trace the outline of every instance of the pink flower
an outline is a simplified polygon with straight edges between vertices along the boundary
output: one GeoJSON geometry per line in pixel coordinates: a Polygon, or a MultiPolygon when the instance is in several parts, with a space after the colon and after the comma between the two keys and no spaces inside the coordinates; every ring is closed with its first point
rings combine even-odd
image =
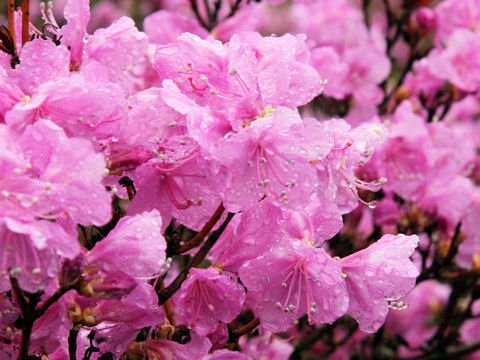
{"type": "Polygon", "coordinates": [[[435,152],[429,135],[427,126],[422,117],[414,113],[412,105],[409,101],[404,101],[397,109],[394,116],[394,122],[390,128],[389,138],[376,154],[374,160],[377,165],[379,175],[388,179],[384,189],[391,190],[406,200],[415,200],[419,198],[424,188],[427,184],[427,180],[426,174],[433,169],[435,162],[435,152]]]}
{"type": "Polygon", "coordinates": [[[266,332],[261,336],[254,337],[249,339],[245,337],[240,338],[240,343],[243,353],[256,359],[263,359],[288,360],[295,348],[288,342],[283,340],[268,332],[266,332]]]}
{"type": "Polygon", "coordinates": [[[119,271],[135,278],[147,278],[160,273],[165,262],[165,257],[166,243],[161,233],[161,228],[162,220],[157,210],[150,211],[152,212],[139,214],[135,216],[127,216],[122,218],[114,229],[101,241],[97,243],[87,256],[87,262],[90,267],[96,267],[107,273],[113,273],[119,271]]]}
{"type": "Polygon", "coordinates": [[[0,136],[3,140],[1,145],[2,173],[0,184],[2,215],[29,220],[36,218],[56,219],[67,215],[77,223],[88,225],[93,223],[97,225],[104,225],[110,218],[110,197],[100,182],[104,173],[105,163],[102,156],[94,152],[89,141],[77,138],[68,139],[62,129],[51,122],[46,120],[40,120],[26,129],[21,135],[4,126],[0,128],[0,136]]]}
{"type": "Polygon", "coordinates": [[[255,311],[265,329],[274,332],[287,330],[295,320],[306,314],[310,324],[317,323],[331,323],[344,314],[348,307],[348,300],[347,289],[341,274],[340,264],[328,256],[324,250],[315,248],[305,242],[296,241],[277,246],[265,255],[245,263],[239,271],[241,280],[248,290],[248,294],[254,296],[257,302],[255,311]]]}
{"type": "Polygon", "coordinates": [[[24,99],[25,95],[19,86],[11,79],[7,76],[7,72],[4,68],[0,66],[0,122],[4,122],[4,118],[6,113],[12,109],[15,105],[17,103],[24,99]]]}
{"type": "Polygon", "coordinates": [[[248,360],[251,358],[237,351],[232,351],[225,349],[221,350],[218,350],[202,358],[202,360],[248,360]]]}
{"type": "Polygon", "coordinates": [[[86,28],[90,18],[90,11],[89,0],[69,0],[65,6],[64,11],[64,16],[68,23],[61,28],[62,43],[70,49],[70,63],[73,69],[78,69],[82,61],[84,42],[86,35],[86,28]]]}
{"type": "Polygon", "coordinates": [[[15,81],[25,94],[32,95],[36,93],[40,85],[49,81],[54,81],[58,79],[69,75],[70,54],[67,48],[63,45],[57,46],[50,40],[44,40],[39,38],[26,43],[22,49],[20,57],[20,64],[14,69],[8,72],[10,78],[15,81]]]}
{"type": "Polygon", "coordinates": [[[480,29],[480,4],[478,0],[465,0],[460,2],[453,0],[446,0],[435,6],[434,11],[437,17],[437,22],[438,24],[435,33],[435,40],[437,45],[440,45],[446,42],[451,34],[458,29],[468,29],[474,32],[478,32],[480,29]]]}
{"type": "Polygon", "coordinates": [[[414,348],[426,345],[426,341],[434,335],[437,327],[436,322],[437,318],[441,312],[443,306],[447,303],[451,290],[448,285],[437,282],[434,280],[429,280],[421,283],[412,290],[404,299],[405,304],[409,306],[406,309],[389,313],[387,321],[385,325],[387,330],[392,333],[401,335],[408,343],[410,347],[414,348]]]}
{"type": "Polygon", "coordinates": [[[226,323],[230,322],[240,313],[242,305],[246,297],[244,287],[238,283],[236,278],[226,273],[223,273],[215,268],[201,269],[194,268],[190,270],[189,278],[183,283],[181,289],[174,295],[174,301],[178,311],[183,318],[198,335],[204,336],[214,331],[217,327],[219,321],[226,323]]]}
{"type": "Polygon", "coordinates": [[[465,234],[465,240],[460,244],[456,258],[457,264],[465,268],[471,269],[474,257],[478,257],[480,254],[480,223],[478,220],[480,217],[480,202],[477,201],[468,208],[462,218],[462,223],[461,232],[465,234]]]}
{"type": "Polygon", "coordinates": [[[168,144],[163,144],[157,152],[158,158],[150,160],[136,169],[134,178],[137,192],[128,209],[128,214],[134,214],[145,210],[158,209],[164,220],[164,227],[168,226],[169,221],[171,217],[177,218],[182,224],[198,231],[210,217],[221,202],[221,198],[216,192],[217,188],[213,184],[212,175],[209,170],[211,163],[202,159],[198,152],[198,145],[187,137],[172,137],[168,144]]]}
{"type": "Polygon", "coordinates": [[[108,28],[102,29],[98,29],[93,35],[89,36],[85,48],[89,61],[94,60],[104,65],[108,73],[110,81],[118,83],[125,89],[127,93],[132,93],[139,88],[143,87],[141,79],[142,75],[138,76],[138,72],[142,73],[147,70],[144,67],[147,60],[148,39],[145,33],[139,32],[131,18],[124,16],[112,23],[108,28]]]}
{"type": "Polygon", "coordinates": [[[286,221],[286,216],[280,208],[267,201],[261,201],[254,207],[239,214],[234,217],[227,228],[222,234],[210,252],[210,257],[213,263],[220,263],[223,269],[237,274],[240,267],[249,260],[252,260],[264,254],[281,239],[285,232],[278,226],[286,221]]]}
{"type": "Polygon", "coordinates": [[[81,250],[75,237],[65,232],[61,226],[47,221],[39,221],[31,223],[24,223],[8,218],[1,218],[0,223],[0,289],[9,288],[8,275],[17,279],[21,288],[32,293],[44,289],[50,281],[57,276],[59,269],[57,252],[64,256],[73,257],[81,250]]]}
{"type": "Polygon", "coordinates": [[[178,13],[164,10],[160,10],[146,17],[144,21],[144,28],[150,42],[156,44],[166,44],[175,42],[178,36],[186,32],[194,34],[202,38],[207,38],[208,33],[195,19],[184,16],[178,13]]]}
{"type": "Polygon", "coordinates": [[[149,339],[144,342],[144,347],[148,360],[161,360],[165,359],[174,360],[182,360],[201,359],[208,354],[211,345],[208,338],[199,336],[192,333],[190,342],[186,344],[181,344],[173,341],[154,339],[149,339]]]}
{"type": "Polygon", "coordinates": [[[362,331],[369,332],[376,332],[384,323],[387,315],[389,306],[402,306],[398,299],[406,295],[415,285],[416,278],[419,272],[409,258],[413,253],[418,244],[419,239],[417,235],[406,236],[401,234],[396,236],[392,235],[385,235],[379,240],[365,249],[339,260],[341,264],[346,283],[350,301],[347,313],[357,320],[362,331]]]}
{"type": "Polygon", "coordinates": [[[477,55],[480,50],[480,40],[478,35],[468,30],[458,29],[447,39],[446,47],[443,51],[435,52],[428,56],[428,59],[431,71],[435,76],[445,81],[449,81],[461,90],[468,92],[477,91],[480,87],[480,63],[477,55]]]}
{"type": "Polygon", "coordinates": [[[14,107],[6,116],[6,123],[15,129],[23,129],[27,125],[36,121],[41,118],[47,118],[62,127],[69,136],[80,136],[97,139],[103,139],[116,133],[126,115],[127,106],[124,92],[119,85],[92,78],[93,74],[88,73],[88,68],[85,64],[86,72],[71,74],[67,77],[43,84],[32,98],[25,98],[14,107]]]}

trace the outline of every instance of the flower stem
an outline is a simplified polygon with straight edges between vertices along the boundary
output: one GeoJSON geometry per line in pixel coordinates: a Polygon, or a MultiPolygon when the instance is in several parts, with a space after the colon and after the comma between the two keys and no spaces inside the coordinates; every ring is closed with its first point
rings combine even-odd
{"type": "Polygon", "coordinates": [[[27,42],[29,41],[29,28],[30,24],[29,17],[30,16],[29,9],[29,1],[31,0],[22,0],[22,46],[27,42]]]}

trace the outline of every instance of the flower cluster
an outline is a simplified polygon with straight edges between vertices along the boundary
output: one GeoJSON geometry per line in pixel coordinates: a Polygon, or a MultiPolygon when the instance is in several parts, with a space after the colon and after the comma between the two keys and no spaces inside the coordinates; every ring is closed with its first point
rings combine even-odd
{"type": "Polygon", "coordinates": [[[480,122],[480,64],[477,57],[480,46],[480,1],[327,0],[309,1],[124,1],[101,1],[91,8],[88,0],[65,0],[64,5],[24,1],[16,10],[14,0],[8,0],[8,13],[0,35],[0,359],[106,359],[200,359],[204,360],[303,359],[307,354],[332,358],[418,356],[447,352],[452,356],[473,353],[480,345],[476,335],[480,269],[480,122]]]}

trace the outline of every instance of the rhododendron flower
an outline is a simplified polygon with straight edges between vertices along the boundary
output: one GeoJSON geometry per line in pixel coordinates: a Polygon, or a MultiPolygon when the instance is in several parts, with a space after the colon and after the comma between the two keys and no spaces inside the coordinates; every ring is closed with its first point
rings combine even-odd
{"type": "Polygon", "coordinates": [[[341,266],[322,249],[315,248],[306,242],[296,241],[291,243],[285,243],[263,256],[245,263],[239,271],[241,280],[256,299],[256,312],[264,328],[270,331],[277,332],[287,330],[295,320],[306,314],[310,324],[319,323],[331,323],[344,314],[348,307],[348,297],[345,282],[341,275],[341,266]]]}
{"type": "Polygon", "coordinates": [[[343,276],[346,281],[348,294],[350,299],[348,313],[357,320],[362,331],[371,332],[377,331],[384,324],[388,311],[389,305],[393,307],[403,307],[403,302],[399,299],[404,296],[415,286],[415,282],[419,273],[416,267],[409,259],[418,244],[418,236],[392,235],[384,235],[381,239],[367,248],[339,260],[342,267],[343,276]]]}
{"type": "Polygon", "coordinates": [[[198,335],[204,336],[214,331],[218,325],[218,320],[229,324],[240,312],[241,308],[246,296],[243,288],[232,275],[214,268],[207,269],[192,269],[187,280],[183,283],[181,288],[174,298],[175,304],[180,315],[198,335]]]}
{"type": "Polygon", "coordinates": [[[94,152],[92,144],[87,140],[76,138],[67,138],[63,130],[48,120],[40,120],[26,128],[23,134],[17,133],[4,125],[0,125],[2,169],[3,174],[0,189],[2,196],[0,203],[3,216],[9,216],[32,220],[37,217],[49,219],[53,219],[67,215],[75,221],[81,224],[87,225],[91,224],[104,225],[110,218],[110,196],[104,189],[100,182],[104,174],[105,162],[102,156],[94,152]]]}
{"type": "Polygon", "coordinates": [[[150,211],[152,212],[139,214],[135,216],[122,218],[114,229],[110,232],[108,236],[100,242],[91,250],[87,256],[87,262],[89,267],[98,268],[108,273],[115,273],[115,271],[120,271],[133,277],[140,278],[147,278],[156,274],[160,273],[165,262],[165,257],[166,243],[160,232],[162,220],[157,210],[150,211]]]}

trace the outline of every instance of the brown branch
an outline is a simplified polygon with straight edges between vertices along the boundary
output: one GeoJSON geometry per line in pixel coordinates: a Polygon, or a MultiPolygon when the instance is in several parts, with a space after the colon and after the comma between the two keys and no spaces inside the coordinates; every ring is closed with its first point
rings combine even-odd
{"type": "Polygon", "coordinates": [[[242,327],[238,329],[233,331],[233,334],[239,337],[243,335],[247,334],[254,330],[260,323],[260,321],[258,317],[256,317],[242,327]]]}
{"type": "Polygon", "coordinates": [[[198,234],[189,241],[181,246],[176,253],[180,254],[184,253],[190,250],[199,245],[219,220],[225,209],[222,202],[218,207],[215,212],[203,227],[198,234]]]}
{"type": "Polygon", "coordinates": [[[29,41],[29,29],[30,23],[29,19],[30,15],[29,8],[29,1],[31,0],[22,0],[22,46],[27,42],[29,41]]]}
{"type": "Polygon", "coordinates": [[[16,40],[15,23],[14,19],[15,9],[15,4],[14,0],[8,0],[8,28],[13,39],[13,48],[16,54],[16,40]]]}
{"type": "MultiPolygon", "coordinates": [[[[166,316],[171,326],[176,326],[176,322],[171,308],[169,302],[167,301],[169,300],[165,301],[163,305],[165,313],[166,316]]],[[[164,284],[162,281],[161,290],[163,291],[165,287],[164,288],[164,284]]]]}
{"type": "Polygon", "coordinates": [[[189,0],[191,8],[195,15],[197,19],[201,26],[210,31],[209,24],[207,24],[200,14],[199,11],[196,1],[197,0],[189,0]]]}
{"type": "Polygon", "coordinates": [[[457,252],[458,248],[460,244],[460,236],[461,222],[456,225],[455,232],[450,243],[449,250],[445,258],[440,262],[434,262],[434,264],[428,268],[423,270],[421,274],[417,277],[416,284],[418,284],[423,281],[429,279],[433,276],[434,277],[440,277],[439,271],[446,267],[451,263],[457,252]]]}
{"type": "Polygon", "coordinates": [[[27,302],[20,287],[19,286],[17,279],[10,276],[10,281],[14,298],[20,308],[23,314],[27,306],[27,302]]]}
{"type": "Polygon", "coordinates": [[[77,324],[76,326],[75,323],[72,328],[71,328],[69,332],[68,341],[69,359],[72,360],[76,360],[77,344],[77,337],[80,329],[77,324]]]}
{"type": "Polygon", "coordinates": [[[69,285],[71,286],[59,288],[51,297],[50,297],[36,310],[35,311],[35,318],[39,318],[44,315],[48,308],[60,299],[64,294],[70,290],[75,288],[77,285],[77,283],[74,284],[69,285]]]}
{"type": "Polygon", "coordinates": [[[240,4],[241,4],[242,0],[236,0],[234,4],[232,5],[229,13],[225,18],[226,19],[233,17],[239,8],[240,4]]]}
{"type": "Polygon", "coordinates": [[[168,287],[158,293],[159,305],[163,305],[181,286],[183,282],[187,279],[190,269],[199,265],[204,259],[208,253],[230,222],[234,215],[233,213],[228,213],[227,217],[220,227],[216,230],[209,236],[207,240],[187,265],[185,269],[176,277],[168,287]]]}
{"type": "Polygon", "coordinates": [[[471,344],[463,345],[456,346],[456,347],[449,351],[441,352],[437,352],[429,354],[424,354],[412,357],[398,358],[401,360],[440,360],[457,359],[472,353],[480,348],[480,341],[471,344]]]}
{"type": "Polygon", "coordinates": [[[29,301],[27,301],[20,288],[18,282],[14,277],[10,277],[11,287],[12,285],[12,291],[17,302],[21,310],[22,316],[22,330],[20,343],[18,355],[18,360],[27,360],[30,344],[31,337],[33,326],[35,319],[35,308],[39,300],[40,296],[39,294],[27,294],[29,301]]]}

